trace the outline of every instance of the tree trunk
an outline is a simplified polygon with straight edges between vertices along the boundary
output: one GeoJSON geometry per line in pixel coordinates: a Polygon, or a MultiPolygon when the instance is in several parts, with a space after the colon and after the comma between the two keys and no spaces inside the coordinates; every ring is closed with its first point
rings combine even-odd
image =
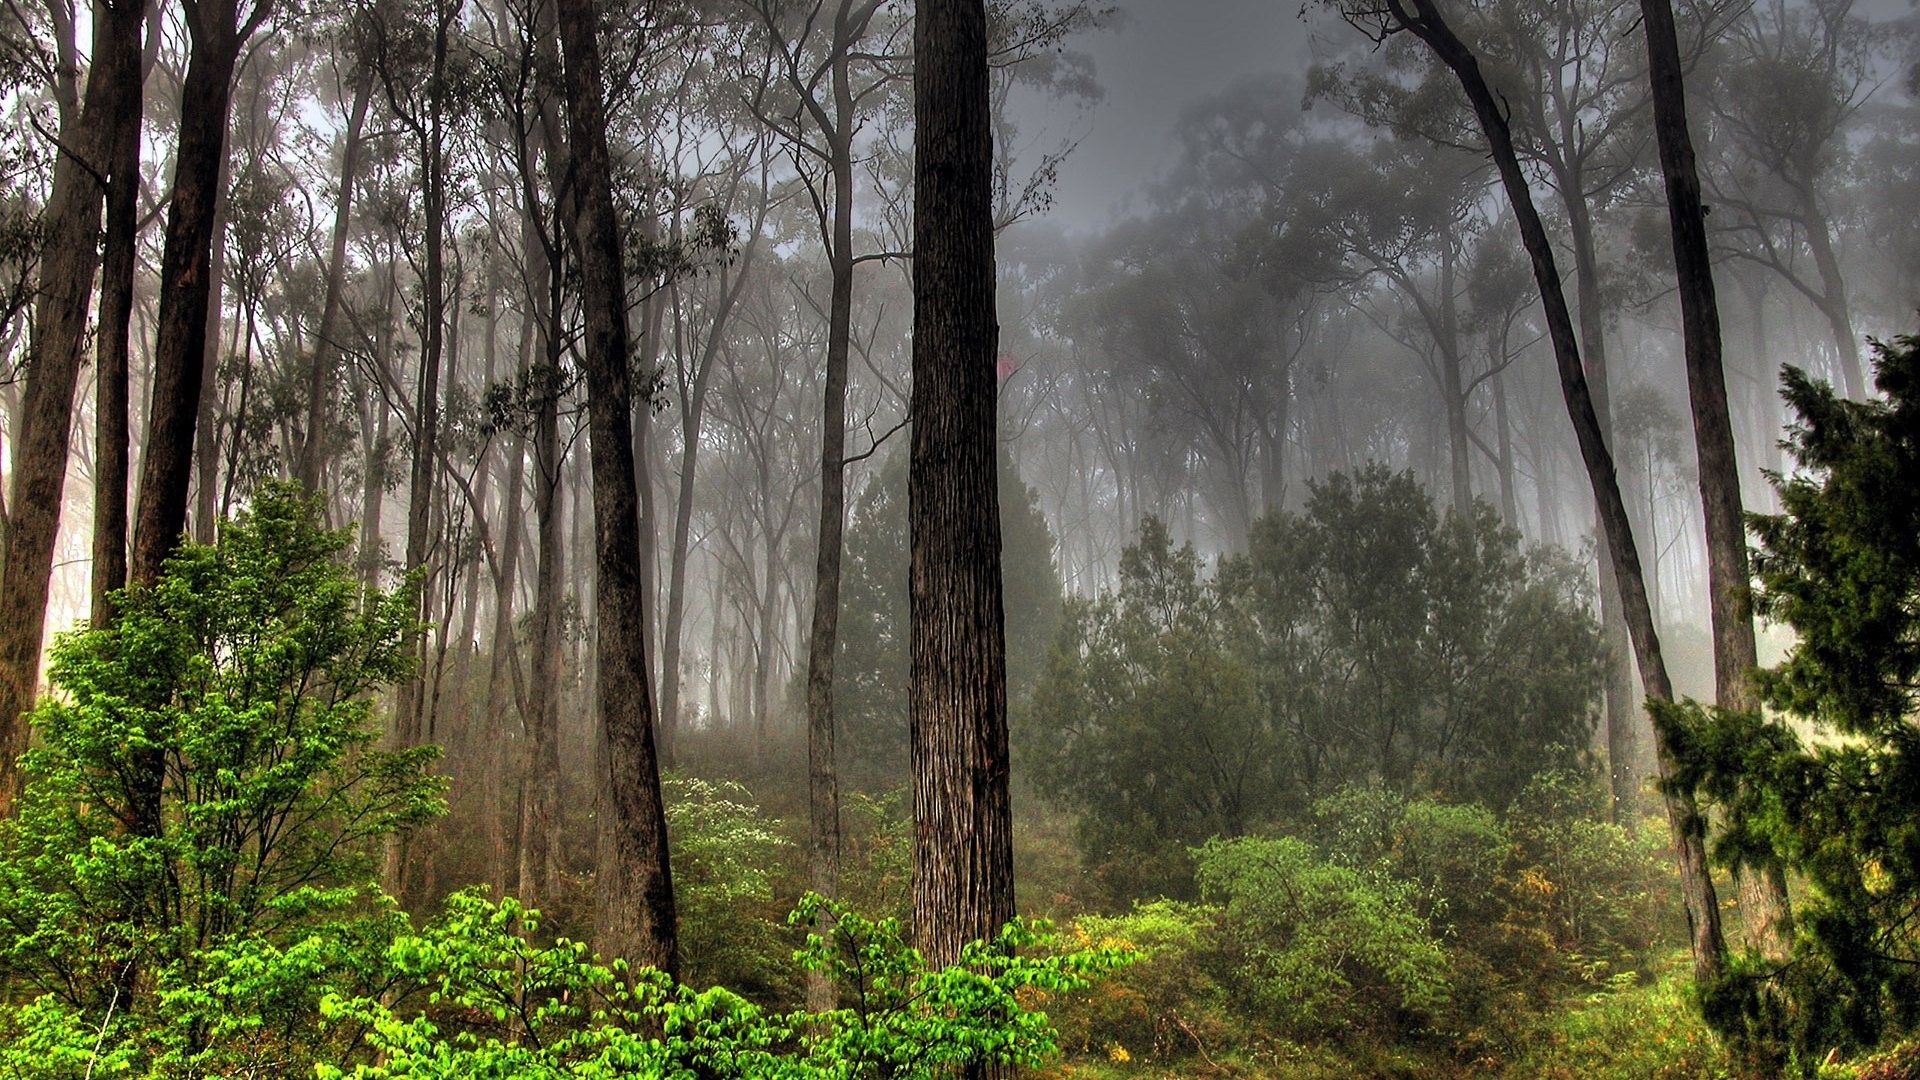
{"type": "MultiPolygon", "coordinates": [[[[444,252],[447,219],[444,146],[445,74],[451,24],[461,5],[458,0],[441,0],[436,6],[432,67],[427,86],[427,115],[420,130],[425,228],[421,362],[414,407],[405,568],[409,573],[427,567],[417,610],[424,620],[427,610],[425,602],[433,572],[428,565],[432,533],[430,521],[437,470],[441,373],[446,315],[444,252]]],[[[397,734],[400,746],[418,745],[425,722],[427,634],[417,632],[412,648],[421,665],[403,691],[397,734]]]]}
{"type": "Polygon", "coordinates": [[[914,32],[915,163],[913,387],[910,486],[910,707],[915,835],[913,896],[916,942],[931,963],[952,963],[969,940],[991,939],[1014,914],[996,438],[996,319],[986,21],[982,0],[920,0],[914,32]]]}
{"type": "Polygon", "coordinates": [[[108,168],[118,104],[127,80],[137,79],[138,69],[125,70],[124,58],[130,51],[137,61],[140,7],[135,0],[120,0],[119,5],[98,4],[95,31],[102,52],[87,82],[85,102],[61,129],[62,150],[56,158],[53,190],[43,215],[45,238],[34,321],[33,355],[12,455],[12,482],[0,580],[0,815],[9,812],[20,783],[14,761],[27,745],[22,714],[32,707],[38,680],[41,646],[70,447],[73,395],[82,360],[97,257],[103,193],[98,177],[108,168]]]}
{"type": "Polygon", "coordinates": [[[91,624],[102,627],[114,619],[110,594],[125,585],[127,569],[127,519],[129,488],[129,412],[130,330],[138,256],[138,198],[140,183],[140,133],[143,116],[145,67],[140,42],[140,25],[145,15],[144,2],[126,2],[112,17],[128,19],[128,25],[96,39],[96,72],[111,58],[116,80],[122,79],[107,143],[108,181],[97,332],[92,593],[91,624]]]}
{"type": "MultiPolygon", "coordinates": [[[[1695,155],[1688,128],[1683,69],[1670,0],[1640,0],[1643,26],[1647,41],[1655,134],[1666,188],[1683,328],[1684,349],[1706,538],[1717,701],[1722,708],[1751,711],[1760,707],[1753,677],[1757,658],[1742,502],[1723,368],[1721,329],[1695,155]]],[[[1741,876],[1742,905],[1750,941],[1770,960],[1783,963],[1791,949],[1788,901],[1778,867],[1762,867],[1741,876]]]]}
{"type": "Polygon", "coordinates": [[[600,837],[594,937],[598,952],[678,976],[677,923],[668,858],[662,795],[653,738],[653,710],[646,656],[638,504],[631,424],[632,407],[625,285],[607,139],[605,100],[592,0],[557,0],[564,67],[569,136],[576,205],[570,234],[579,259],[590,429],[596,560],[597,706],[606,749],[599,815],[600,837]]]}
{"type": "MultiPolygon", "coordinates": [[[[809,793],[809,884],[814,893],[837,899],[841,858],[841,838],[834,702],[834,665],[837,647],[845,509],[846,406],[854,269],[852,217],[855,190],[852,140],[856,122],[849,71],[851,0],[843,0],[836,12],[832,69],[833,124],[825,133],[831,155],[832,213],[826,236],[831,279],[821,436],[821,498],[806,687],[809,793]]],[[[823,972],[810,972],[807,982],[808,1009],[818,1013],[835,1008],[834,986],[823,972]]],[[[816,923],[815,933],[827,934],[831,929],[824,917],[816,923]]]]}
{"type": "MultiPolygon", "coordinates": [[[[1668,701],[1672,694],[1623,498],[1582,366],[1572,316],[1565,299],[1551,243],[1535,206],[1513,144],[1505,112],[1481,75],[1476,58],[1444,22],[1432,0],[1409,0],[1416,14],[1409,12],[1401,0],[1387,0],[1397,25],[1413,32],[1455,73],[1475,110],[1515,215],[1541,296],[1564,395],[1596,501],[1600,523],[1621,588],[1626,618],[1647,697],[1668,701]]],[[[1704,817],[1690,797],[1668,793],[1666,803],[1690,934],[1696,981],[1704,987],[1717,982],[1726,964],[1716,895],[1707,864],[1704,817]]],[[[1669,748],[1656,736],[1663,778],[1673,767],[1669,748]]]]}
{"type": "Polygon", "coordinates": [[[236,0],[193,0],[185,6],[192,46],[183,87],[175,172],[161,268],[160,295],[153,359],[154,376],[128,576],[136,584],[153,585],[186,525],[196,427],[203,380],[212,279],[212,243],[226,155],[225,142],[232,78],[241,45],[266,12],[256,8],[245,26],[239,26],[236,0]]]}
{"type": "Polygon", "coordinates": [[[322,309],[315,336],[307,390],[305,433],[296,475],[308,488],[319,488],[323,469],[328,398],[338,351],[336,341],[346,266],[347,242],[350,234],[353,199],[364,144],[363,131],[371,95],[372,79],[362,77],[356,84],[344,135],[341,166],[322,309]]]}
{"type": "MultiPolygon", "coordinates": [[[[1599,539],[1600,615],[1607,651],[1604,679],[1604,738],[1607,746],[1613,822],[1632,829],[1636,818],[1641,779],[1638,766],[1637,735],[1641,712],[1634,690],[1630,640],[1614,565],[1603,534],[1599,539]]],[[[1556,171],[1556,184],[1568,215],[1569,235],[1574,256],[1578,308],[1580,347],[1602,439],[1613,448],[1609,370],[1605,346],[1604,317],[1597,256],[1583,173],[1571,166],[1556,171]]]]}

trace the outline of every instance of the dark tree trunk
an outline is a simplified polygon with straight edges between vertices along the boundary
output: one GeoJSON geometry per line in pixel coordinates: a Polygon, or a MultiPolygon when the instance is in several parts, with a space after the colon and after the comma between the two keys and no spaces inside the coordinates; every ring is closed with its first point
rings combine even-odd
{"type": "MultiPolygon", "coordinates": [[[[1753,677],[1757,659],[1742,500],[1723,366],[1721,329],[1696,160],[1688,125],[1682,62],[1670,0],[1641,0],[1642,22],[1647,41],[1655,134],[1665,182],[1682,319],[1685,358],[1708,554],[1708,575],[1717,703],[1727,709],[1754,710],[1760,707],[1753,677]]],[[[1791,949],[1788,900],[1778,867],[1762,867],[1741,876],[1741,902],[1750,940],[1772,961],[1785,961],[1791,949]]],[[[1840,341],[1844,360],[1852,335],[1840,341]]]]}
{"type": "Polygon", "coordinates": [[[87,83],[83,105],[60,130],[64,149],[56,158],[53,191],[42,216],[46,234],[38,282],[32,358],[15,443],[0,585],[0,815],[9,812],[19,782],[14,761],[26,744],[22,714],[33,705],[70,444],[74,390],[82,360],[98,250],[103,192],[99,179],[109,167],[116,118],[127,81],[136,81],[141,6],[134,0],[121,0],[118,5],[99,3],[95,31],[102,52],[87,83]],[[124,60],[130,53],[136,62],[129,69],[124,60]]]}
{"type": "MultiPolygon", "coordinates": [[[[1528,253],[1541,296],[1564,395],[1596,501],[1600,522],[1621,588],[1626,619],[1647,697],[1668,702],[1673,697],[1624,501],[1581,362],[1578,343],[1550,241],[1534,203],[1514,147],[1505,112],[1481,74],[1477,60],[1447,25],[1431,0],[1410,0],[1412,12],[1399,0],[1387,0],[1396,28],[1414,32],[1459,79],[1485,134],[1528,253]]],[[[1698,984],[1713,985],[1725,968],[1725,952],[1716,897],[1707,862],[1704,818],[1692,798],[1669,792],[1666,799],[1698,984]]],[[[1662,775],[1672,768],[1670,750],[1657,738],[1662,775]]]]}
{"type": "Polygon", "coordinates": [[[913,895],[916,942],[931,963],[953,963],[966,941],[992,938],[1014,914],[1000,538],[996,468],[997,342],[986,21],[982,0],[920,0],[914,33],[915,166],[913,387],[910,483],[910,713],[915,834],[913,895]]]}
{"type": "Polygon", "coordinates": [[[599,811],[600,841],[594,938],[600,954],[678,975],[677,922],[667,852],[663,802],[654,744],[653,706],[646,656],[638,499],[631,424],[632,402],[622,249],[612,188],[604,92],[592,0],[558,0],[557,11],[564,63],[569,140],[577,208],[570,233],[580,263],[596,544],[597,708],[606,750],[599,811]]]}
{"type": "Polygon", "coordinates": [[[102,627],[114,618],[109,594],[126,585],[130,448],[129,417],[130,332],[137,261],[140,134],[144,105],[144,65],[139,32],[145,13],[143,2],[126,2],[111,17],[129,22],[96,42],[96,70],[110,61],[119,85],[107,149],[108,176],[96,350],[96,413],[91,624],[102,627]]]}
{"type": "Polygon", "coordinates": [[[364,142],[362,133],[371,95],[372,79],[363,77],[356,84],[344,135],[342,160],[321,314],[316,331],[308,381],[304,438],[296,475],[308,488],[319,488],[324,465],[327,406],[339,350],[336,345],[354,193],[364,142]]]}
{"type": "Polygon", "coordinates": [[[242,43],[267,13],[259,7],[239,26],[236,0],[192,0],[185,5],[192,46],[183,87],[173,193],[169,204],[153,360],[154,376],[128,576],[134,583],[152,585],[185,528],[197,421],[202,390],[212,279],[212,245],[226,151],[225,141],[232,77],[242,43]]]}
{"type": "MultiPolygon", "coordinates": [[[[834,663],[837,649],[845,508],[846,404],[854,279],[853,230],[854,168],[852,142],[856,120],[848,67],[853,47],[852,0],[843,0],[836,12],[831,86],[834,108],[831,123],[820,117],[830,151],[831,219],[825,226],[831,281],[822,422],[821,498],[806,687],[809,793],[809,887],[830,899],[839,897],[841,838],[834,702],[834,663]]],[[[835,1007],[833,984],[819,972],[810,972],[807,987],[809,1009],[823,1012],[835,1007]]],[[[831,930],[823,919],[814,929],[823,934],[831,930]]]]}

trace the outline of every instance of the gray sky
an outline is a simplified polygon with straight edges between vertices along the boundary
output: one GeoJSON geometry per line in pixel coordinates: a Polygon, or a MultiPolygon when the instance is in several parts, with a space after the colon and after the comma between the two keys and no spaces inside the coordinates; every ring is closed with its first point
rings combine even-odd
{"type": "MultiPolygon", "coordinates": [[[[1074,45],[1092,55],[1107,96],[1078,128],[1086,134],[1060,171],[1051,218],[1077,231],[1103,223],[1123,199],[1160,170],[1173,150],[1174,128],[1185,105],[1250,74],[1288,67],[1303,68],[1308,58],[1309,27],[1299,17],[1299,0],[1120,0],[1128,18],[1122,29],[1087,36],[1074,45]]],[[[1026,126],[1064,132],[1067,120],[1056,112],[1039,112],[1026,126]]]]}

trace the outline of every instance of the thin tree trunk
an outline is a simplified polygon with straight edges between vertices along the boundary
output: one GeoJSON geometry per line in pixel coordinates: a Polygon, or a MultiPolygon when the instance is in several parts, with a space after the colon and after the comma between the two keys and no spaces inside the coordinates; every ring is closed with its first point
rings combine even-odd
{"type": "Polygon", "coordinates": [[[325,428],[327,420],[327,405],[338,351],[336,341],[346,266],[347,243],[350,233],[353,198],[363,151],[363,130],[371,96],[372,78],[358,78],[348,115],[342,151],[342,160],[321,315],[317,326],[307,389],[305,434],[296,476],[310,489],[320,486],[325,454],[325,428]]]}
{"type": "Polygon", "coordinates": [[[664,810],[653,736],[653,705],[646,657],[638,501],[631,426],[632,407],[624,268],[612,187],[603,83],[592,0],[557,0],[576,210],[570,234],[580,262],[596,545],[597,704],[606,762],[601,774],[600,843],[594,937],[600,954],[678,975],[677,922],[667,852],[664,810]]]}
{"type": "Polygon", "coordinates": [[[143,115],[145,66],[138,33],[145,14],[144,0],[124,4],[130,11],[115,10],[113,18],[127,17],[129,25],[96,39],[96,66],[112,62],[122,80],[108,140],[108,176],[97,334],[92,591],[92,625],[103,626],[114,619],[110,595],[126,583],[130,437],[129,430],[130,330],[138,256],[138,198],[140,186],[140,132],[143,115]]]}
{"type": "Polygon", "coordinates": [[[916,942],[931,963],[952,963],[969,940],[991,939],[1014,912],[996,439],[996,320],[986,19],[982,0],[920,0],[915,23],[915,251],[910,526],[910,707],[915,835],[913,893],[916,942]]]}
{"type": "MultiPolygon", "coordinates": [[[[1724,708],[1753,711],[1760,707],[1753,677],[1757,662],[1746,540],[1737,462],[1723,370],[1721,329],[1695,154],[1688,127],[1683,68],[1670,0],[1639,0],[1648,50],[1655,134],[1666,189],[1683,328],[1684,349],[1706,538],[1717,703],[1724,708]]],[[[1742,908],[1750,940],[1769,960],[1784,962],[1791,949],[1790,908],[1778,867],[1760,867],[1741,875],[1742,908]]],[[[1840,345],[1851,346],[1851,334],[1840,345]]]]}

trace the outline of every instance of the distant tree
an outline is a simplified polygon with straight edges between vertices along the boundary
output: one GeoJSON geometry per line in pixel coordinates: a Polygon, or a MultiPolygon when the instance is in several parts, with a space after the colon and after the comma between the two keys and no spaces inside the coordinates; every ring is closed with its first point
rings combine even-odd
{"type": "Polygon", "coordinates": [[[1186,847],[1214,836],[1243,836],[1292,814],[1346,782],[1368,780],[1504,805],[1543,769],[1570,765],[1592,731],[1601,649],[1575,566],[1552,551],[1520,552],[1517,535],[1482,501],[1471,518],[1441,517],[1411,476],[1376,468],[1314,485],[1304,513],[1272,515],[1257,523],[1249,555],[1228,559],[1208,578],[1192,548],[1175,548],[1164,525],[1151,519],[1123,557],[1119,588],[1071,605],[1022,737],[1037,785],[1080,815],[1081,841],[1088,857],[1139,885],[1177,880],[1186,847]]]}

